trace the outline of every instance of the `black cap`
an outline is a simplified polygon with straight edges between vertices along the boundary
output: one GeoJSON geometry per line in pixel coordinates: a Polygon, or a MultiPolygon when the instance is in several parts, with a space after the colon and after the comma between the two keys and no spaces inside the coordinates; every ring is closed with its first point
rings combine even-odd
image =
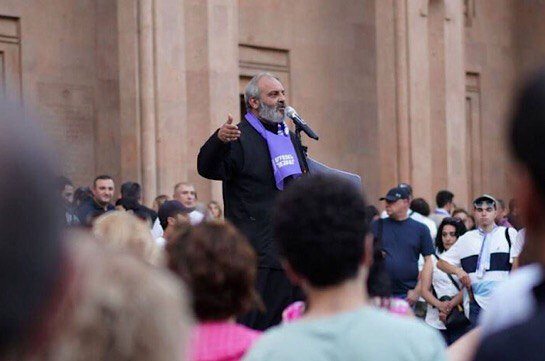
{"type": "Polygon", "coordinates": [[[497,206],[497,200],[492,196],[487,194],[483,194],[475,199],[473,202],[473,206],[475,207],[483,203],[489,203],[493,205],[495,209],[497,206]]]}
{"type": "Polygon", "coordinates": [[[409,199],[409,193],[406,187],[396,187],[389,190],[385,197],[381,197],[380,200],[385,200],[389,202],[394,202],[400,199],[409,199]]]}
{"type": "Polygon", "coordinates": [[[170,200],[163,203],[159,209],[158,213],[158,217],[161,225],[164,230],[167,226],[167,221],[168,217],[173,217],[177,214],[188,214],[194,210],[184,206],[181,202],[174,200],[170,200]]]}

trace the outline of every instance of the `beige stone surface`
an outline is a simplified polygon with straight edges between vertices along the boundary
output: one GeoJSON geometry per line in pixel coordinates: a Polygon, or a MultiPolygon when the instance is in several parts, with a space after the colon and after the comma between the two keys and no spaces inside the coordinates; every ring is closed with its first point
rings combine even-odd
{"type": "Polygon", "coordinates": [[[36,113],[58,147],[60,170],[80,185],[88,184],[97,173],[111,173],[118,184],[129,179],[142,182],[147,205],[157,193],[171,194],[173,185],[180,181],[194,182],[201,200],[221,199],[221,184],[200,178],[196,171],[196,156],[204,140],[232,114],[240,119],[239,95],[250,77],[260,71],[272,71],[285,83],[289,101],[320,135],[319,143],[304,137],[311,156],[331,166],[360,174],[369,199],[374,203],[387,189],[401,181],[413,183],[416,195],[426,197],[432,204],[436,191],[446,188],[455,191],[457,204],[467,206],[475,195],[484,191],[509,199],[508,157],[504,129],[514,91],[527,74],[545,62],[545,3],[510,0],[309,0],[264,2],[251,0],[1,0],[0,5],[0,65],[6,70],[1,76],[0,93],[16,101],[22,101],[30,113],[36,113]]]}

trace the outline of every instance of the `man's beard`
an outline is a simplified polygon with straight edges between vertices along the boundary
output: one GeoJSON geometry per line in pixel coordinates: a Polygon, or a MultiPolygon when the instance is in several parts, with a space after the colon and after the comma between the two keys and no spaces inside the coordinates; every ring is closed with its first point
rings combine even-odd
{"type": "Polygon", "coordinates": [[[259,104],[259,116],[260,118],[270,122],[277,123],[282,123],[285,119],[286,117],[287,116],[278,110],[279,105],[274,106],[270,106],[261,101],[259,104]]]}

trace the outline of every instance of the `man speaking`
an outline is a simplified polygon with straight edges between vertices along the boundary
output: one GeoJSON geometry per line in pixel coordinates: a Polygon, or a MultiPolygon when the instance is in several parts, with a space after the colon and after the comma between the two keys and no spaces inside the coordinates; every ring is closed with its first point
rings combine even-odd
{"type": "Polygon", "coordinates": [[[243,317],[240,321],[250,327],[262,330],[280,322],[282,310],[295,299],[297,292],[287,278],[280,264],[276,247],[273,241],[271,221],[274,201],[277,196],[291,180],[302,175],[304,162],[302,150],[297,145],[295,137],[285,124],[286,101],[284,88],[279,80],[269,73],[260,73],[252,78],[245,89],[245,101],[248,112],[237,126],[233,124],[233,117],[229,115],[226,122],[207,140],[200,150],[198,157],[198,171],[201,176],[210,179],[223,181],[223,195],[225,210],[225,217],[240,229],[250,240],[258,256],[257,282],[256,287],[265,304],[266,312],[253,312],[243,317]]]}

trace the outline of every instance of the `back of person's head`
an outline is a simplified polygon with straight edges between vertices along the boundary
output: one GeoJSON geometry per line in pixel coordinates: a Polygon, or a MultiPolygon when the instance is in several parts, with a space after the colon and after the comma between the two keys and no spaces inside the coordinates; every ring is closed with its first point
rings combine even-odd
{"type": "Polygon", "coordinates": [[[452,202],[454,198],[454,194],[451,192],[447,190],[440,190],[436,195],[436,204],[438,208],[444,208],[448,203],[452,203],[452,202]]]}
{"type": "Polygon", "coordinates": [[[543,159],[545,155],[545,144],[542,140],[545,135],[545,68],[543,68],[528,82],[519,94],[510,124],[510,142],[512,153],[517,161],[524,166],[533,180],[540,199],[541,205],[545,199],[545,163],[543,159]]]}
{"type": "Polygon", "coordinates": [[[422,198],[416,198],[412,200],[410,204],[410,208],[411,210],[420,214],[427,217],[430,213],[430,207],[427,201],[426,201],[422,198]]]}
{"type": "Polygon", "coordinates": [[[147,223],[133,215],[126,212],[113,211],[103,214],[94,221],[92,231],[97,239],[110,247],[123,251],[127,251],[139,258],[151,264],[157,265],[162,262],[161,250],[156,246],[147,223]]]}
{"type": "Polygon", "coordinates": [[[88,201],[93,197],[91,189],[88,187],[79,187],[75,190],[74,195],[74,203],[77,207],[78,206],[88,201]]]}
{"type": "Polygon", "coordinates": [[[453,211],[452,216],[455,217],[457,216],[455,215],[462,214],[466,214],[464,215],[469,216],[469,213],[463,208],[457,208],[453,211]]]}
{"type": "Polygon", "coordinates": [[[70,240],[70,257],[74,265],[74,277],[68,302],[65,302],[62,317],[56,319],[56,332],[54,340],[38,359],[47,361],[96,360],[165,360],[184,360],[184,343],[191,320],[183,287],[174,277],[158,268],[151,267],[128,254],[101,246],[84,235],[71,235],[70,240]]]}
{"type": "Polygon", "coordinates": [[[363,260],[364,252],[364,240],[368,230],[368,224],[365,220],[366,203],[362,192],[344,179],[331,175],[314,175],[302,177],[293,182],[279,197],[275,208],[273,226],[275,239],[282,255],[296,273],[305,278],[313,287],[325,287],[339,284],[346,280],[357,276],[363,260]]]}
{"type": "Polygon", "coordinates": [[[223,320],[240,315],[250,310],[257,298],[254,288],[256,273],[256,255],[246,238],[233,226],[226,222],[205,222],[193,227],[187,226],[175,236],[167,246],[169,268],[183,279],[187,284],[193,296],[193,309],[199,321],[223,320]]]}
{"type": "Polygon", "coordinates": [[[55,292],[60,286],[64,261],[61,237],[61,208],[58,201],[58,194],[52,191],[55,187],[55,173],[51,165],[51,155],[36,125],[23,116],[23,111],[0,102],[0,168],[4,175],[0,180],[0,287],[2,291],[0,295],[0,357],[16,350],[27,350],[36,345],[30,345],[43,335],[37,335],[47,316],[45,311],[51,308],[55,292]]]}
{"type": "Polygon", "coordinates": [[[450,225],[455,228],[455,235],[457,239],[461,236],[466,233],[467,229],[463,221],[456,217],[445,217],[442,221],[438,228],[438,229],[435,241],[435,246],[439,253],[444,253],[445,249],[442,238],[443,237],[442,233],[445,226],[450,225]]]}
{"type": "Polygon", "coordinates": [[[158,217],[163,230],[166,230],[168,226],[168,218],[175,217],[179,214],[189,214],[192,210],[186,207],[180,202],[176,200],[170,200],[164,202],[160,207],[158,213],[158,217]]]}
{"type": "Polygon", "coordinates": [[[129,181],[122,184],[120,192],[121,192],[121,198],[139,201],[141,198],[141,188],[140,184],[136,182],[129,181]]]}
{"type": "Polygon", "coordinates": [[[380,214],[377,208],[373,205],[370,205],[366,206],[366,221],[369,223],[371,223],[375,218],[380,216],[380,214]]]}

